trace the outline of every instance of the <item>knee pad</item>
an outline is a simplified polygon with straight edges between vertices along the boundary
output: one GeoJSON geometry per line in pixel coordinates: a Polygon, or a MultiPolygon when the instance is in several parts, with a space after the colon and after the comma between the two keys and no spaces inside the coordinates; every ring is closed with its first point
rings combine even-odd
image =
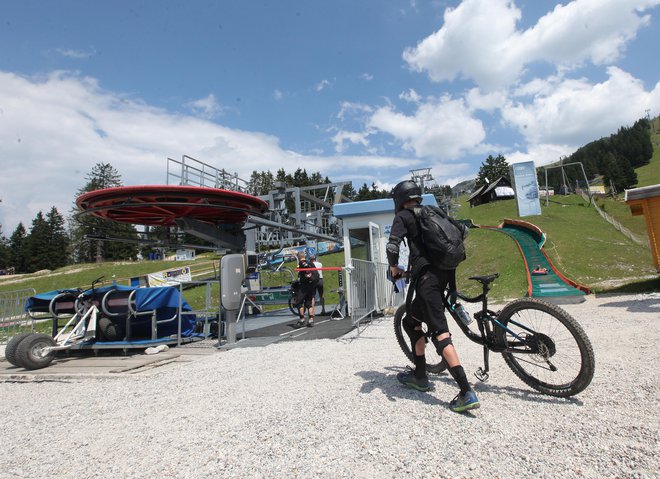
{"type": "Polygon", "coordinates": [[[445,348],[450,345],[453,345],[453,343],[450,336],[446,338],[439,340],[437,339],[437,335],[433,335],[432,337],[432,341],[434,345],[436,348],[437,353],[442,357],[443,357],[442,353],[445,348]]]}
{"type": "Polygon", "coordinates": [[[414,346],[420,338],[426,336],[421,328],[421,323],[413,318],[412,315],[406,313],[402,321],[402,325],[404,330],[411,340],[411,344],[414,346]]]}

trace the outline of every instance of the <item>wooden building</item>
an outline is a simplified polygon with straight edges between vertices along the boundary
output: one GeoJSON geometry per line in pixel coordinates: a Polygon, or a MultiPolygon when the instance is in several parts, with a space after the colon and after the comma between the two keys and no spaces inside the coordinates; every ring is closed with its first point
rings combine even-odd
{"type": "Polygon", "coordinates": [[[660,272],[660,184],[627,190],[625,192],[625,201],[629,206],[633,216],[644,215],[651,250],[655,267],[658,272],[660,272]]]}
{"type": "Polygon", "coordinates": [[[488,203],[492,201],[507,199],[511,199],[515,197],[515,193],[509,180],[503,176],[491,183],[483,185],[472,193],[468,199],[471,207],[477,206],[481,204],[488,203]]]}

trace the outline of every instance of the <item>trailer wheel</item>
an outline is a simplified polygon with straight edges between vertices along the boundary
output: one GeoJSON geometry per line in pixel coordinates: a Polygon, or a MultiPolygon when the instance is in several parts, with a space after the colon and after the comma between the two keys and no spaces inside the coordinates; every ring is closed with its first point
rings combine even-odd
{"type": "Polygon", "coordinates": [[[98,327],[101,333],[101,337],[106,341],[120,341],[124,339],[124,329],[121,324],[117,323],[106,317],[101,317],[98,322],[98,327]]]}
{"type": "Polygon", "coordinates": [[[31,332],[26,332],[17,335],[11,338],[7,345],[5,349],[5,357],[9,363],[15,366],[20,366],[17,361],[16,356],[16,351],[18,346],[23,339],[32,334],[31,332]]]}
{"type": "Polygon", "coordinates": [[[53,351],[45,353],[44,348],[55,346],[56,344],[53,338],[49,335],[38,333],[32,333],[22,340],[18,345],[15,355],[18,366],[31,370],[40,369],[48,366],[54,358],[55,354],[53,351]]]}

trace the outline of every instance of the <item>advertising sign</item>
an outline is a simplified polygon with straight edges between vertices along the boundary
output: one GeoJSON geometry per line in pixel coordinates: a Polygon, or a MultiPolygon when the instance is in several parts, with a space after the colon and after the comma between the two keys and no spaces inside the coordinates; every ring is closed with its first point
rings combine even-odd
{"type": "Polygon", "coordinates": [[[516,197],[519,217],[537,215],[541,215],[541,210],[539,196],[539,190],[535,168],[533,160],[514,164],[511,168],[513,169],[513,180],[516,197]]]}
{"type": "Polygon", "coordinates": [[[186,266],[181,268],[148,274],[148,285],[151,287],[174,286],[178,286],[179,283],[192,281],[192,278],[190,268],[186,266]]]}

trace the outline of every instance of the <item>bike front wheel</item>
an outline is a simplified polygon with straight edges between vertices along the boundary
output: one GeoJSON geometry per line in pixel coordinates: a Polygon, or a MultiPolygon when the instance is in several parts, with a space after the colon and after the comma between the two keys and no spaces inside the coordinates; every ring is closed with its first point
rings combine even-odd
{"type": "MultiPolygon", "coordinates": [[[[396,311],[393,320],[395,336],[400,347],[407,359],[414,364],[414,349],[411,344],[410,339],[403,327],[403,320],[406,310],[406,305],[402,304],[396,311]]],[[[445,365],[442,361],[441,356],[437,354],[435,348],[431,346],[425,349],[425,353],[427,365],[427,372],[438,374],[446,369],[445,365]]],[[[426,335],[427,330],[427,325],[422,322],[422,329],[426,335]]]]}
{"type": "Polygon", "coordinates": [[[525,298],[508,303],[499,314],[498,321],[503,325],[495,328],[498,339],[507,349],[502,355],[507,365],[523,382],[541,393],[559,397],[570,397],[583,391],[591,382],[595,369],[595,359],[593,349],[589,339],[583,329],[572,316],[558,306],[533,298],[525,298]]]}

